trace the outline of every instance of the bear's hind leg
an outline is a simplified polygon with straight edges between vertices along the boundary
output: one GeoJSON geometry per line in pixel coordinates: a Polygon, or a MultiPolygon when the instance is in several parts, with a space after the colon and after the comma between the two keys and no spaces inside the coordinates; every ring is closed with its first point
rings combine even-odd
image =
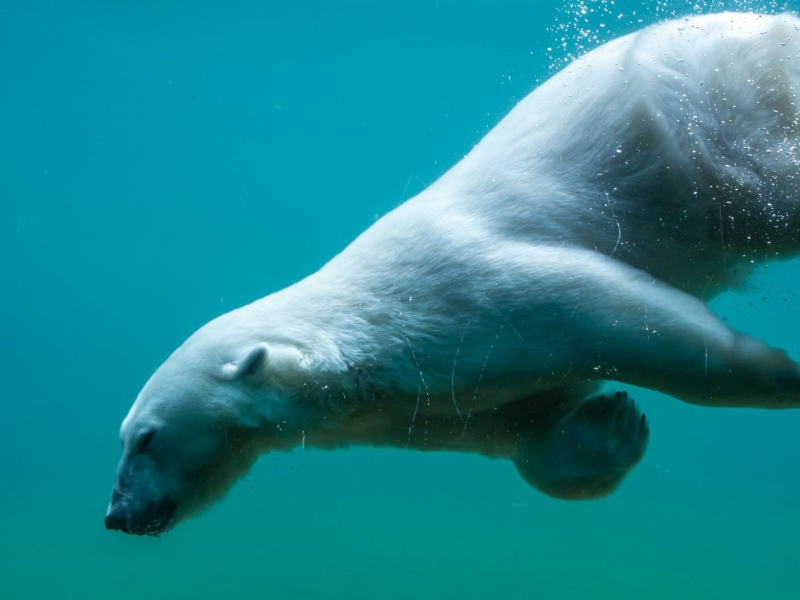
{"type": "Polygon", "coordinates": [[[643,457],[649,441],[649,428],[645,417],[624,391],[611,395],[603,395],[584,401],[570,414],[561,419],[546,431],[533,433],[520,439],[515,448],[512,459],[520,474],[529,484],[546,494],[559,499],[578,500],[603,497],[614,491],[628,473],[643,457]]]}

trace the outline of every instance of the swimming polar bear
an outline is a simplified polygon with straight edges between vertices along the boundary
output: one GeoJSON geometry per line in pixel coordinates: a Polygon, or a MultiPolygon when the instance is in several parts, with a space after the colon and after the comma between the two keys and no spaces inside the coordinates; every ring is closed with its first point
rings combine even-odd
{"type": "Polygon", "coordinates": [[[459,163],[427,189],[377,222],[318,272],[288,288],[211,321],[180,346],[147,382],[120,428],[124,452],[105,521],[107,528],[156,536],[219,498],[263,453],[300,446],[331,448],[354,444],[468,452],[512,460],[526,481],[549,496],[587,500],[610,494],[645,453],[649,425],[627,394],[599,395],[602,383],[611,380],[647,387],[691,403],[711,406],[780,408],[800,406],[800,366],[781,351],[729,328],[702,303],[737,282],[755,261],[786,258],[799,253],[799,126],[796,88],[800,82],[800,21],[793,17],[725,13],[666,22],[613,41],[581,57],[524,99],[459,163]]]}

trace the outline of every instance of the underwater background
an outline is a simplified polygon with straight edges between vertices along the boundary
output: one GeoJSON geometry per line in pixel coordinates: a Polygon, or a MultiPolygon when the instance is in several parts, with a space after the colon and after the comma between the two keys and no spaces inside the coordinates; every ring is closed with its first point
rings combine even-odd
{"type": "MultiPolygon", "coordinates": [[[[157,540],[106,531],[103,521],[120,455],[118,425],[153,370],[200,325],[221,314],[288,285],[319,268],[380,216],[423,189],[457,161],[524,96],[577,53],[665,17],[726,9],[794,10],[795,3],[591,1],[562,3],[503,0],[294,2],[150,1],[137,2],[1,0],[0,16],[0,598],[270,598],[583,599],[587,598],[778,599],[800,597],[800,411],[701,409],[646,390],[631,390],[652,423],[648,455],[614,495],[598,502],[568,503],[547,498],[526,485],[509,462],[468,455],[360,448],[330,452],[307,450],[265,456],[224,501],[157,540]]],[[[713,309],[734,326],[800,357],[800,261],[760,266],[748,286],[713,300],[713,309]]]]}

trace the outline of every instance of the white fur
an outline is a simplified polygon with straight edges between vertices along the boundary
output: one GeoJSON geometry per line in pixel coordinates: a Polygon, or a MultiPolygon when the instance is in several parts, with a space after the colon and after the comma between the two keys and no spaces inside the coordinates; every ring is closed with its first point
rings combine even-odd
{"type": "Polygon", "coordinates": [[[144,422],[168,428],[186,444],[203,443],[183,417],[190,413],[259,434],[252,453],[303,444],[329,446],[365,443],[467,450],[508,457],[514,442],[492,436],[488,410],[526,399],[534,405],[584,394],[597,382],[611,379],[651,387],[700,404],[743,406],[799,406],[800,372],[783,354],[731,330],[701,303],[738,281],[754,260],[789,257],[798,251],[798,121],[795,89],[800,81],[800,23],[795,17],[724,13],[664,23],[614,41],[582,57],[529,95],[459,163],[430,187],[380,220],[321,270],[293,286],[216,319],[199,330],[160,368],[139,396],[122,428],[123,441],[131,438],[144,422]],[[236,363],[261,343],[269,350],[260,373],[242,379],[236,363]],[[468,441],[472,415],[488,415],[474,442],[468,441]],[[414,429],[419,411],[429,420],[425,441],[414,429]]]}

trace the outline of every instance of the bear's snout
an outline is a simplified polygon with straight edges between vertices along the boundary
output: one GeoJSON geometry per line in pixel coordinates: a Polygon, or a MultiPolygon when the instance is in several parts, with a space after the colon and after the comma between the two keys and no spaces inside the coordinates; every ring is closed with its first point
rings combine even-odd
{"type": "Polygon", "coordinates": [[[105,519],[105,525],[108,530],[126,530],[126,522],[122,506],[118,504],[113,504],[109,506],[105,519]]]}
{"type": "Polygon", "coordinates": [[[163,498],[149,503],[139,509],[115,490],[105,518],[105,525],[107,529],[137,535],[157,535],[168,529],[171,524],[177,506],[175,502],[167,498],[163,498]]]}

